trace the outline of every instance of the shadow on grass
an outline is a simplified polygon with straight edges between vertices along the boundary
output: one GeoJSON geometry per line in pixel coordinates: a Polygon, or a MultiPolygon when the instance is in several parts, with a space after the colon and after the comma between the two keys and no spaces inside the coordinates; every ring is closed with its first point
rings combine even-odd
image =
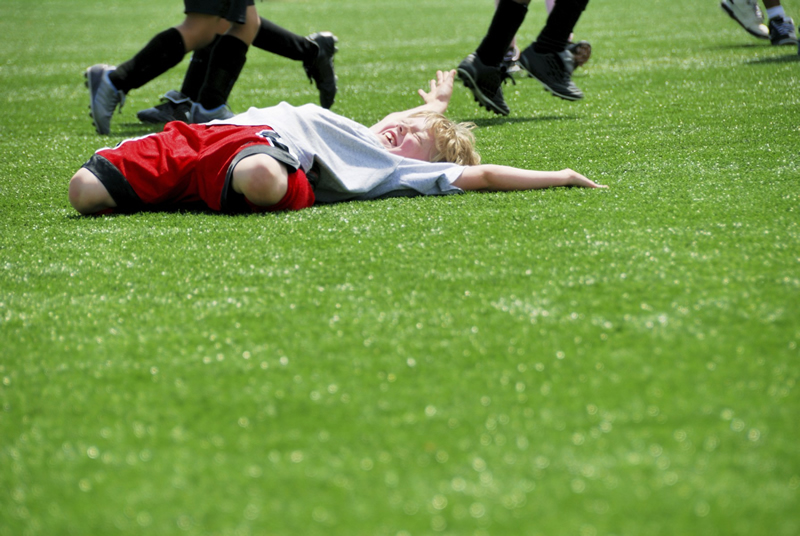
{"type": "Polygon", "coordinates": [[[784,56],[765,58],[759,58],[750,60],[745,63],[749,65],[770,64],[778,64],[787,63],[800,62],[800,55],[796,54],[784,56]]]}
{"type": "MultiPolygon", "coordinates": [[[[765,42],[759,43],[752,43],[730,44],[711,46],[703,47],[707,50],[716,51],[735,50],[742,49],[761,48],[765,47],[765,42]]],[[[767,49],[770,45],[766,42],[767,49]]]]}
{"type": "Polygon", "coordinates": [[[535,122],[546,121],[554,121],[577,120],[578,116],[556,116],[553,115],[549,116],[521,117],[507,117],[477,118],[465,119],[463,120],[473,122],[479,127],[485,127],[506,124],[535,122]]]}
{"type": "Polygon", "coordinates": [[[69,214],[66,218],[72,220],[78,220],[98,218],[125,218],[145,214],[163,214],[186,215],[204,215],[225,218],[251,217],[290,214],[296,211],[260,212],[222,212],[213,210],[209,208],[201,202],[181,205],[180,206],[170,205],[149,207],[141,210],[83,215],[78,213],[69,214]]]}
{"type": "MultiPolygon", "coordinates": [[[[794,53],[794,47],[786,47],[792,52],[784,56],[762,58],[756,58],[744,61],[744,63],[753,65],[760,64],[778,64],[785,63],[800,62],[800,54],[794,53]]],[[[705,47],[706,50],[717,51],[763,48],[772,50],[771,45],[762,43],[752,43],[748,44],[722,45],[705,47]]]]}

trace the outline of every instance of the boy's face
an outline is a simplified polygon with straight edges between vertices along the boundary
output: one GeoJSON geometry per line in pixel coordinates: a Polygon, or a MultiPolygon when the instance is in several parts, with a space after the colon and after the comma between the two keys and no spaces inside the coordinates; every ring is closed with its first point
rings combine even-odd
{"type": "Polygon", "coordinates": [[[400,156],[430,162],[435,153],[435,146],[432,134],[426,127],[426,117],[411,117],[387,126],[378,133],[378,137],[389,152],[400,156]]]}

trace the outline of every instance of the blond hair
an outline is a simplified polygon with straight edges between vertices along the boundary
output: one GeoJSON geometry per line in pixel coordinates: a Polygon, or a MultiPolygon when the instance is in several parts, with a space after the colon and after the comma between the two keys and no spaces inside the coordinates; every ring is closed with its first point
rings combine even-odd
{"type": "Polygon", "coordinates": [[[436,153],[432,158],[431,162],[449,162],[466,166],[476,165],[480,163],[481,158],[475,149],[475,140],[472,130],[477,126],[471,122],[455,123],[440,113],[432,112],[418,112],[412,116],[425,117],[425,126],[432,132],[436,153]]]}

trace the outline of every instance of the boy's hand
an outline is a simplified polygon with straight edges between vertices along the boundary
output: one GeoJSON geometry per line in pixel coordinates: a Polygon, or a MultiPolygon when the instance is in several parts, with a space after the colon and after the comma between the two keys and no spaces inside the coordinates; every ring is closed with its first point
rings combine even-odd
{"type": "Polygon", "coordinates": [[[418,93],[425,103],[425,105],[433,111],[444,113],[447,108],[452,95],[454,82],[456,71],[454,70],[444,72],[439,69],[436,80],[430,80],[430,91],[428,92],[422,89],[418,89],[418,93]]]}
{"type": "Polygon", "coordinates": [[[589,179],[583,175],[569,168],[560,171],[560,173],[564,175],[567,180],[567,185],[588,188],[607,188],[607,185],[600,185],[589,179]]]}

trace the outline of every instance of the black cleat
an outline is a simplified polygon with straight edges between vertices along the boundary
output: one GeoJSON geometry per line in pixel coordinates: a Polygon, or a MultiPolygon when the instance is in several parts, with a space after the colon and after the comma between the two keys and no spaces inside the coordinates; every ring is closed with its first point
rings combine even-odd
{"type": "Polygon", "coordinates": [[[573,55],[569,50],[564,50],[558,53],[537,53],[532,44],[521,53],[518,63],[530,75],[538,80],[552,94],[563,99],[574,101],[584,98],[582,91],[572,82],[571,75],[575,67],[573,55]]]}
{"type": "Polygon", "coordinates": [[[160,124],[174,121],[189,122],[190,111],[193,103],[190,99],[177,90],[171,90],[161,97],[162,103],[153,107],[138,112],[137,116],[139,120],[145,123],[160,124]]]}
{"type": "Polygon", "coordinates": [[[317,32],[306,37],[309,40],[317,45],[319,49],[317,56],[313,61],[304,62],[303,66],[310,81],[316,83],[320,96],[320,104],[323,108],[330,109],[334,103],[336,92],[337,94],[337,77],[334,70],[333,57],[338,50],[336,46],[338,38],[330,32],[317,32]]]}
{"type": "Polygon", "coordinates": [[[501,115],[508,115],[510,110],[504,100],[501,86],[506,78],[513,79],[502,66],[487,66],[474,54],[470,54],[460,63],[457,69],[458,76],[463,82],[465,86],[472,91],[476,102],[488,110],[501,115]]]}

